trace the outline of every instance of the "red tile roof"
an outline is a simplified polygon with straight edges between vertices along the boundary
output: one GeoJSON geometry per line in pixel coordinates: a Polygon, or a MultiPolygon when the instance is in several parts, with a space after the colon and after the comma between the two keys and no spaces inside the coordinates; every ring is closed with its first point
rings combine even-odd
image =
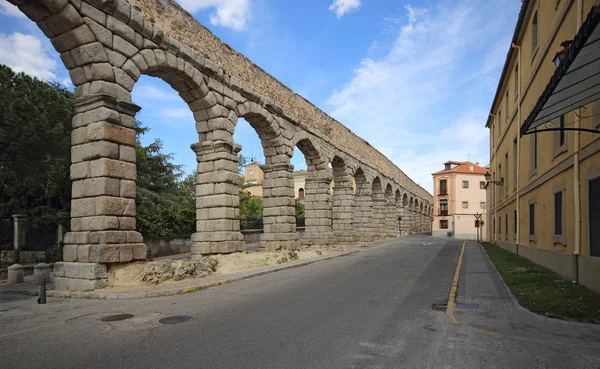
{"type": "Polygon", "coordinates": [[[453,168],[448,170],[444,170],[432,173],[432,175],[448,173],[455,173],[476,174],[480,174],[484,175],[489,171],[485,168],[475,164],[467,161],[468,162],[463,162],[459,165],[453,168]],[[473,168],[472,172],[470,169],[471,165],[473,168]]]}

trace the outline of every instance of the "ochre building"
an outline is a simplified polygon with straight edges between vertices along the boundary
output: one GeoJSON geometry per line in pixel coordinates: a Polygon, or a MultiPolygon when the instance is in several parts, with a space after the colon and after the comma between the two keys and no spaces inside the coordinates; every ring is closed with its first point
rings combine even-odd
{"type": "Polygon", "coordinates": [[[598,131],[600,124],[600,88],[599,84],[600,54],[599,0],[538,0],[523,2],[512,40],[486,125],[490,133],[490,164],[491,180],[499,183],[489,185],[487,191],[489,240],[528,259],[552,269],[564,277],[600,291],[600,137],[598,131]]]}

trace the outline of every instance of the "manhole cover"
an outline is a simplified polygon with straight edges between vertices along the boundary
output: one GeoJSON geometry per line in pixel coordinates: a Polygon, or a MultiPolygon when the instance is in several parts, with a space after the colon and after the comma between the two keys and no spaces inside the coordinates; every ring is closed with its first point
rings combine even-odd
{"type": "Polygon", "coordinates": [[[192,319],[191,318],[190,316],[169,316],[171,317],[166,317],[159,320],[159,323],[164,324],[171,325],[183,323],[187,322],[192,319]]]}
{"type": "Polygon", "coordinates": [[[115,315],[107,316],[102,318],[101,321],[107,322],[122,321],[134,317],[134,315],[132,314],[117,314],[119,315],[115,315]]]}

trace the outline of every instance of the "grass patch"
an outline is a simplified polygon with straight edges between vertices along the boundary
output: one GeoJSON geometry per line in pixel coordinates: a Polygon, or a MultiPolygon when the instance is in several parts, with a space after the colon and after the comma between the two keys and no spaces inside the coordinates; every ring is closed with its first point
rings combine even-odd
{"type": "Polygon", "coordinates": [[[561,319],[600,323],[600,295],[582,286],[574,284],[570,281],[564,279],[549,269],[538,265],[488,242],[484,242],[482,245],[498,271],[521,306],[535,313],[561,319]]]}

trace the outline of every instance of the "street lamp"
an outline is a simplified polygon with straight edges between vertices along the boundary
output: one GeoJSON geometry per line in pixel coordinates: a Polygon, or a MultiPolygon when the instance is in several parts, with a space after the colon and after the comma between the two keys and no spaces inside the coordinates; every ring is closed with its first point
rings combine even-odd
{"type": "Polygon", "coordinates": [[[561,43],[562,49],[556,53],[555,57],[553,59],[554,65],[558,68],[559,66],[563,61],[567,54],[567,51],[570,45],[573,41],[571,40],[566,40],[561,43]]]}
{"type": "Polygon", "coordinates": [[[487,184],[495,184],[499,186],[501,186],[504,184],[503,179],[503,177],[502,176],[500,181],[490,181],[491,177],[491,176],[488,170],[484,176],[486,181],[489,183],[487,184]]]}

